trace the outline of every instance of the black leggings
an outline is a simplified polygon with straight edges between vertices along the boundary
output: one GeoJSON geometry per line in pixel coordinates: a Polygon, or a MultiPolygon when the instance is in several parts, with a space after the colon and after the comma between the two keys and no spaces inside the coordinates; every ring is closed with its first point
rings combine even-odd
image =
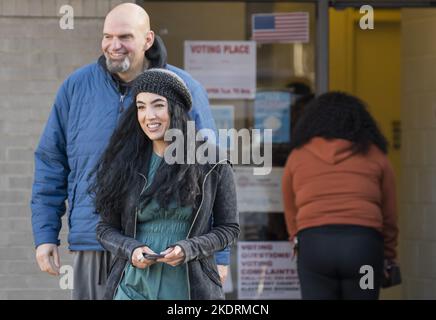
{"type": "Polygon", "coordinates": [[[384,252],[382,235],[376,229],[351,225],[330,225],[305,229],[298,233],[299,244],[297,265],[303,299],[378,299],[383,271],[384,252]],[[370,280],[368,270],[363,273],[359,272],[364,264],[373,267],[373,289],[362,289],[361,283],[367,286],[370,280]]]}

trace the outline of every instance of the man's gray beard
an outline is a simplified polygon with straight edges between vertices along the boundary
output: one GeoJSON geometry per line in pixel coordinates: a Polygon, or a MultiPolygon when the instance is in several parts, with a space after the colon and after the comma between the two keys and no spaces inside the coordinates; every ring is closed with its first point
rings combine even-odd
{"type": "Polygon", "coordinates": [[[128,58],[129,57],[125,57],[123,61],[121,63],[112,61],[110,58],[106,57],[106,65],[109,72],[114,73],[120,73],[128,71],[128,70],[130,67],[130,62],[128,58]]]}

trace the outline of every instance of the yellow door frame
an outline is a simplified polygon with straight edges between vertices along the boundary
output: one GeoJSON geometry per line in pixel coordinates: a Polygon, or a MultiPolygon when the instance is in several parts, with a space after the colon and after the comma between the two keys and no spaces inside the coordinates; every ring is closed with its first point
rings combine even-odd
{"type": "MultiPolygon", "coordinates": [[[[329,86],[330,90],[339,90],[351,93],[355,92],[354,76],[355,56],[355,42],[354,29],[356,24],[358,24],[363,15],[356,9],[352,8],[348,8],[341,10],[330,8],[329,17],[330,15],[330,31],[329,64],[330,68],[329,77],[329,86]],[[331,45],[336,42],[344,44],[344,48],[332,48],[331,45]],[[339,38],[341,41],[334,41],[339,38]]],[[[399,10],[391,9],[374,9],[374,30],[368,30],[368,32],[375,32],[378,23],[387,22],[401,22],[401,15],[399,10]]]]}

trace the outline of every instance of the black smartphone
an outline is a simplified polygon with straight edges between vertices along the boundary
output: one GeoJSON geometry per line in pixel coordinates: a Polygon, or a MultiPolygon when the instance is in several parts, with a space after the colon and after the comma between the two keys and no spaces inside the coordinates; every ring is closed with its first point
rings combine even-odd
{"type": "Polygon", "coordinates": [[[143,253],[144,258],[150,260],[155,260],[165,257],[165,255],[161,254],[151,254],[143,253]]]}

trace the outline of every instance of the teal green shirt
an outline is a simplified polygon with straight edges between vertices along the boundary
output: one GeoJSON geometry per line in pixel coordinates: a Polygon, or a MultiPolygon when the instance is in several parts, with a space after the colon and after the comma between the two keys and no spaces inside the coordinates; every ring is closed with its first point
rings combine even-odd
{"type": "MultiPolygon", "coordinates": [[[[159,299],[184,300],[189,299],[189,290],[187,270],[186,265],[183,264],[173,267],[167,264],[157,262],[146,269],[138,269],[129,263],[125,268],[122,280],[117,288],[114,298],[116,300],[155,300],[159,299]]],[[[178,207],[174,201],[166,208],[161,208],[154,198],[142,211],[138,213],[138,219],[136,239],[151,248],[154,252],[159,253],[171,245],[178,241],[186,238],[190,226],[192,211],[192,207],[178,207]]],[[[162,158],[153,153],[150,164],[147,187],[151,184],[162,158]]]]}

